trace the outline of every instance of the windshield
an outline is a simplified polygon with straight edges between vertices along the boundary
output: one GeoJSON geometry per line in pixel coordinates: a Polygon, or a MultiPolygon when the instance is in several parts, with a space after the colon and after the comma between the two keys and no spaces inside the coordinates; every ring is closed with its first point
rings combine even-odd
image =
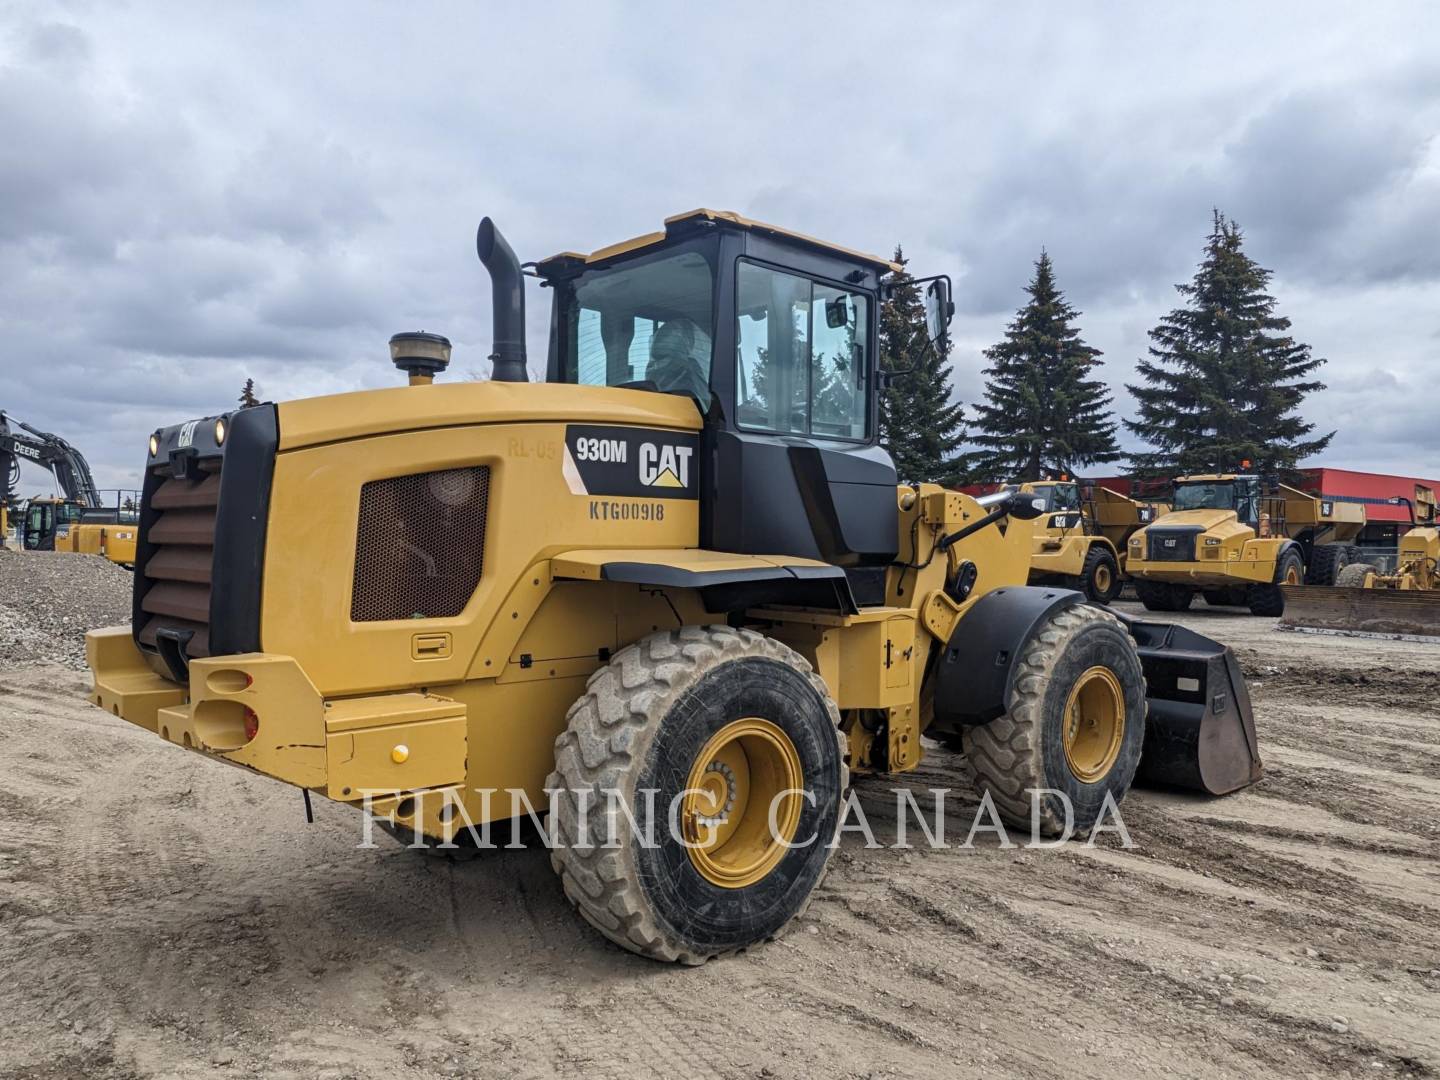
{"type": "Polygon", "coordinates": [[[1074,484],[1054,484],[1040,489],[1038,493],[1046,495],[1046,509],[1050,511],[1071,510],[1076,510],[1080,509],[1078,486],[1074,484]]]}
{"type": "Polygon", "coordinates": [[[657,259],[586,272],[561,287],[556,301],[564,305],[560,316],[565,338],[563,373],[566,382],[602,386],[636,385],[640,388],[693,395],[704,411],[710,400],[709,379],[712,356],[712,311],[713,273],[709,260],[698,251],[679,251],[657,259]]]}
{"type": "Polygon", "coordinates": [[[1230,482],[1196,482],[1176,485],[1173,509],[1177,511],[1203,509],[1234,509],[1234,485],[1230,482]]]}

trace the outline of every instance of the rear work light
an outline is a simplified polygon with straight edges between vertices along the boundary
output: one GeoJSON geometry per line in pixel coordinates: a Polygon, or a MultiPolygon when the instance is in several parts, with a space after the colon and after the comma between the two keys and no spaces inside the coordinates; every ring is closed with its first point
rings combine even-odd
{"type": "Polygon", "coordinates": [[[244,732],[247,743],[254,740],[258,734],[259,728],[259,720],[257,714],[247,706],[244,710],[243,719],[244,732]]]}

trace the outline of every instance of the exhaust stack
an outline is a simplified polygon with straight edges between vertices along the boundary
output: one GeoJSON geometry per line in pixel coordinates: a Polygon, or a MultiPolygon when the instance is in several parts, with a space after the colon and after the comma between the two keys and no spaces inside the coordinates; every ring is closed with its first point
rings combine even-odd
{"type": "Polygon", "coordinates": [[[524,281],[519,262],[512,249],[488,216],[482,220],[477,232],[477,254],[491,276],[493,323],[492,381],[528,382],[525,340],[524,281]]]}

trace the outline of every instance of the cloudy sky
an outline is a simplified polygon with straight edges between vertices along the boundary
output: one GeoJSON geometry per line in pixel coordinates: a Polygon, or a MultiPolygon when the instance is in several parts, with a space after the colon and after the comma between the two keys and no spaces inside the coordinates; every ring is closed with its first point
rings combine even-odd
{"type": "MultiPolygon", "coordinates": [[[[397,382],[385,345],[391,332],[422,327],[453,338],[456,372],[488,370],[488,286],[472,249],[475,222],[492,214],[524,259],[594,247],[656,228],[663,216],[700,205],[727,208],[876,253],[902,242],[916,272],[950,272],[958,282],[955,394],[967,403],[982,394],[980,350],[998,338],[1044,245],[1127,413],[1125,383],[1157,317],[1178,301],[1172,285],[1192,276],[1215,206],[1240,221],[1297,336],[1330,360],[1307,415],[1337,436],[1322,463],[1440,476],[1440,5],[1127,4],[605,4],[179,4],[52,1],[0,5],[0,408],[72,439],[90,458],[102,487],[134,484],[152,428],[228,408],[248,376],[273,400],[397,382]]],[[[532,355],[541,355],[548,294],[531,291],[532,355]]],[[[50,488],[45,474],[27,472],[22,494],[50,488]]]]}

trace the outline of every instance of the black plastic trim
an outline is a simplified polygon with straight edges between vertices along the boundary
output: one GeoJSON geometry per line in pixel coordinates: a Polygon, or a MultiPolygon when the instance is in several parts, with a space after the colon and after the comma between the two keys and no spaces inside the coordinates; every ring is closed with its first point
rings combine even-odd
{"type": "Polygon", "coordinates": [[[940,730],[984,724],[1008,712],[1014,688],[1015,663],[1041,624],[1056,612],[1083,602],[1084,595],[1072,590],[1027,586],[998,588],[982,596],[964,616],[944,649],[935,675],[935,717],[940,730]]]}
{"type": "Polygon", "coordinates": [[[766,604],[779,604],[819,608],[844,615],[857,613],[858,609],[843,569],[836,567],[758,567],[729,570],[696,570],[659,564],[617,561],[601,566],[601,580],[632,583],[662,588],[683,588],[698,590],[708,610],[715,612],[731,612],[766,604]]]}
{"type": "Polygon", "coordinates": [[[230,417],[217,514],[211,593],[210,655],[221,655],[261,651],[260,627],[265,545],[274,466],[278,443],[278,413],[272,404],[240,410],[230,417]]]}

